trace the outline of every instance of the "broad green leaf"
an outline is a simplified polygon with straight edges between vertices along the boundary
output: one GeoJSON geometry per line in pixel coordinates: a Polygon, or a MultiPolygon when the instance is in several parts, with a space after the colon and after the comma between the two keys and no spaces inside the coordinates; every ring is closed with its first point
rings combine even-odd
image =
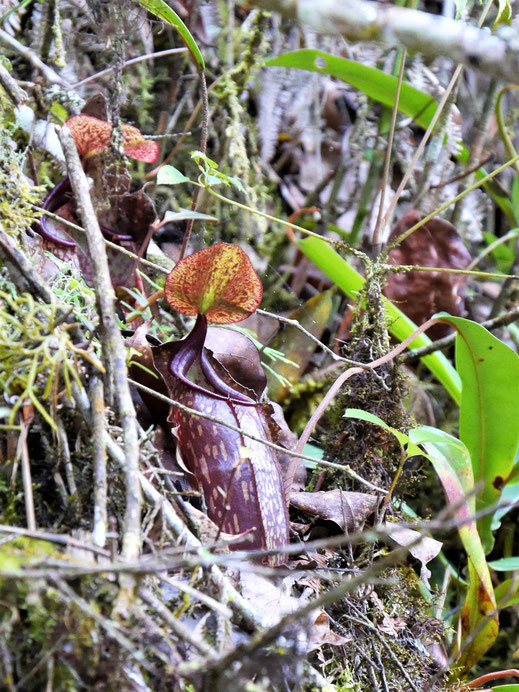
{"type": "Polygon", "coordinates": [[[159,185],[174,185],[185,182],[189,182],[189,178],[187,177],[174,167],[170,165],[163,165],[159,170],[157,176],[156,183],[159,185]]]}
{"type": "Polygon", "coordinates": [[[495,588],[495,594],[497,605],[501,609],[514,605],[519,604],[519,580],[515,579],[507,579],[495,588]]]}
{"type": "Polygon", "coordinates": [[[164,215],[164,220],[175,222],[187,220],[191,219],[210,222],[217,222],[220,220],[216,217],[199,212],[184,208],[180,208],[177,212],[170,211],[166,211],[164,215]]]}
{"type": "Polygon", "coordinates": [[[475,502],[473,494],[474,480],[469,452],[460,441],[444,432],[427,426],[422,426],[410,432],[410,439],[415,443],[423,446],[442,484],[449,503],[455,509],[454,518],[461,522],[458,531],[468,558],[469,576],[469,587],[461,616],[462,634],[461,656],[456,662],[456,674],[462,677],[484,654],[490,647],[496,638],[498,630],[497,614],[490,614],[495,610],[496,602],[489,571],[480,537],[474,519],[475,502]]]}
{"type": "MultiPolygon", "coordinates": [[[[371,98],[387,106],[392,107],[394,103],[398,84],[397,78],[382,71],[354,61],[339,57],[317,50],[304,49],[283,54],[273,59],[267,60],[265,65],[269,67],[279,66],[284,67],[302,69],[333,76],[346,82],[360,90],[371,98]]],[[[437,109],[437,104],[432,97],[417,89],[406,82],[402,82],[398,108],[401,112],[410,117],[425,130],[437,109]]]]}
{"type": "Polygon", "coordinates": [[[502,558],[488,563],[489,567],[490,567],[496,571],[514,571],[519,570],[519,557],[514,557],[502,558]]]}
{"type": "Polygon", "coordinates": [[[492,687],[492,692],[519,692],[519,684],[507,684],[503,685],[500,685],[492,687]]]}
{"type": "Polygon", "coordinates": [[[201,53],[194,39],[189,30],[182,20],[173,9],[168,6],[163,0],[136,0],[142,7],[154,15],[176,28],[184,41],[189,51],[200,69],[205,69],[204,61],[201,53]]]}
{"type": "MultiPolygon", "coordinates": [[[[342,290],[352,299],[356,298],[364,283],[363,277],[357,272],[332,248],[326,243],[318,238],[308,237],[298,241],[303,253],[318,267],[342,290]]],[[[458,404],[461,398],[461,384],[458,374],[447,358],[440,352],[435,352],[420,359],[437,378],[458,404]]],[[[388,321],[388,328],[391,334],[402,341],[412,334],[418,327],[389,300],[384,299],[388,321]]],[[[417,348],[431,343],[430,339],[422,333],[413,341],[409,348],[417,348]]]]}
{"type": "MultiPolygon", "coordinates": [[[[304,49],[283,54],[265,62],[266,67],[284,67],[302,69],[332,76],[342,80],[357,88],[374,100],[390,107],[394,105],[398,82],[397,78],[382,71],[353,61],[316,50],[304,49]]],[[[428,127],[437,109],[437,105],[430,95],[419,90],[404,81],[401,87],[398,110],[411,118],[424,129],[428,127]]],[[[483,185],[494,201],[503,211],[512,224],[516,224],[516,218],[509,198],[495,182],[491,180],[483,185]]],[[[456,156],[462,164],[467,164],[471,153],[462,142],[458,142],[459,151],[456,156]]],[[[475,173],[476,180],[480,180],[487,175],[486,169],[480,168],[475,173]]],[[[457,0],[465,4],[466,0],[457,0]]]]}
{"type": "MultiPolygon", "coordinates": [[[[484,484],[478,493],[476,505],[477,511],[489,508],[498,502],[503,488],[512,472],[519,444],[519,355],[477,323],[461,318],[445,315],[445,321],[456,327],[456,366],[462,382],[462,391],[460,409],[460,437],[470,452],[475,482],[484,484]]],[[[491,530],[492,518],[491,513],[477,521],[486,553],[490,552],[493,545],[493,538],[491,530]]]]}

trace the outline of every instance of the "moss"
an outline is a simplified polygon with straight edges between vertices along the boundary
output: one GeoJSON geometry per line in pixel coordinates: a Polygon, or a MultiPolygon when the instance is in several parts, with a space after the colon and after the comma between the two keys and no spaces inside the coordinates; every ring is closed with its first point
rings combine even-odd
{"type": "Polygon", "coordinates": [[[0,199],[0,224],[10,235],[18,237],[23,232],[38,218],[39,214],[32,206],[39,203],[42,188],[31,186],[22,169],[25,153],[15,149],[11,137],[13,133],[13,126],[8,124],[12,116],[12,111],[6,105],[4,97],[5,93],[0,86],[0,121],[4,123],[0,136],[0,188],[2,192],[0,199]]]}

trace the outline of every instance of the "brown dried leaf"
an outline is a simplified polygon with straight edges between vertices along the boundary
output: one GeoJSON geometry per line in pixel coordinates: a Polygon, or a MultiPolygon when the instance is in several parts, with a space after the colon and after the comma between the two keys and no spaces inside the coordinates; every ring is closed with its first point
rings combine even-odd
{"type": "Polygon", "coordinates": [[[290,499],[292,506],[321,519],[334,522],[344,531],[355,532],[360,530],[369,516],[373,513],[378,501],[376,496],[362,493],[343,491],[339,489],[327,491],[294,493],[290,499]]]}
{"type": "MultiPolygon", "coordinates": [[[[312,356],[316,349],[316,344],[312,341],[300,330],[293,326],[287,324],[268,345],[273,348],[283,352],[286,358],[293,361],[296,365],[279,361],[275,367],[277,373],[293,383],[298,381],[301,377],[312,356]]],[[[332,291],[328,290],[312,298],[299,308],[292,312],[289,317],[296,320],[316,338],[320,338],[326,327],[332,310],[332,291]]],[[[286,395],[289,388],[268,372],[267,377],[269,389],[269,396],[276,401],[282,400],[286,395]]]]}
{"type": "MultiPolygon", "coordinates": [[[[437,312],[445,311],[453,315],[462,317],[466,314],[464,304],[467,275],[433,272],[402,272],[390,275],[384,294],[391,300],[417,324],[421,324],[437,312]]],[[[465,269],[471,262],[470,254],[464,245],[454,226],[447,221],[438,217],[434,217],[402,242],[399,246],[391,250],[388,263],[395,265],[415,265],[459,269],[465,269]]],[[[418,210],[408,210],[394,228],[390,238],[397,237],[417,223],[422,218],[418,210]]],[[[428,331],[432,338],[439,338],[452,330],[445,325],[436,325],[428,331]]]]}

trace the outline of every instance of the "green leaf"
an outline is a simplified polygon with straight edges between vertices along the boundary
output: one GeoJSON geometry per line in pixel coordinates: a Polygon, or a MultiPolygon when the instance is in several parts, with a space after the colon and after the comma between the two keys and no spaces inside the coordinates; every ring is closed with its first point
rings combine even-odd
{"type": "Polygon", "coordinates": [[[489,567],[490,567],[496,571],[514,571],[519,570],[519,557],[508,557],[506,558],[502,558],[488,563],[489,567]]]}
{"type": "Polygon", "coordinates": [[[184,175],[177,169],[170,165],[165,165],[160,168],[158,172],[156,181],[158,185],[174,185],[185,182],[189,182],[189,178],[184,175]]]}
{"type": "MultiPolygon", "coordinates": [[[[326,243],[318,238],[308,237],[298,241],[300,247],[305,255],[318,267],[342,290],[351,298],[355,300],[364,283],[363,277],[357,272],[332,248],[326,243]]],[[[443,385],[455,401],[459,404],[461,397],[461,384],[458,374],[447,358],[440,352],[435,352],[420,359],[443,385]]],[[[402,341],[412,334],[418,327],[389,300],[384,299],[388,321],[388,328],[391,334],[402,341]]],[[[422,333],[413,341],[409,348],[417,348],[431,343],[430,339],[422,333]]]]}
{"type": "Polygon", "coordinates": [[[200,161],[205,162],[209,168],[218,169],[218,164],[201,151],[195,150],[190,153],[191,158],[200,166],[200,161]]]}
{"type": "Polygon", "coordinates": [[[507,579],[495,588],[495,595],[497,604],[500,609],[503,609],[512,605],[515,605],[519,603],[519,581],[516,579],[507,579]]]}
{"type": "Polygon", "coordinates": [[[475,502],[473,496],[474,482],[469,452],[462,442],[445,432],[426,426],[412,429],[408,435],[392,428],[375,415],[358,409],[347,409],[344,415],[374,423],[393,433],[397,438],[402,446],[407,444],[407,456],[421,454],[430,460],[442,484],[449,503],[455,509],[453,517],[461,522],[458,531],[468,558],[469,572],[469,585],[461,619],[463,643],[461,657],[457,664],[460,675],[468,671],[490,647],[497,636],[498,628],[497,615],[493,614],[496,603],[489,571],[484,552],[474,519],[475,502]],[[423,446],[425,453],[417,446],[423,446]]]}
{"type": "Polygon", "coordinates": [[[510,24],[512,17],[512,10],[510,0],[497,0],[498,4],[498,10],[496,18],[493,26],[494,28],[502,24],[510,24]]]}
{"type": "Polygon", "coordinates": [[[469,586],[461,617],[462,633],[462,643],[460,659],[456,661],[456,674],[462,677],[484,654],[490,647],[496,638],[498,630],[498,620],[495,612],[496,602],[489,570],[480,538],[474,518],[475,502],[473,494],[474,480],[469,452],[460,441],[444,432],[427,426],[422,426],[411,431],[409,437],[415,444],[423,446],[441,481],[449,503],[455,509],[454,516],[460,523],[458,531],[468,557],[469,577],[469,586]]]}
{"type": "MultiPolygon", "coordinates": [[[[271,67],[275,66],[302,69],[329,75],[345,81],[360,90],[371,98],[387,106],[392,107],[395,100],[398,84],[397,78],[382,71],[354,61],[334,56],[318,50],[304,49],[283,54],[273,59],[267,60],[265,65],[271,67]]],[[[401,87],[398,109],[426,130],[438,106],[433,98],[404,81],[401,87]]]]}
{"type": "Polygon", "coordinates": [[[492,692],[519,692],[519,684],[504,684],[506,685],[501,685],[495,686],[492,688],[492,692]]]}
{"type": "MultiPolygon", "coordinates": [[[[456,364],[462,383],[462,391],[460,409],[460,438],[469,449],[475,482],[484,484],[477,496],[476,507],[477,511],[489,508],[499,501],[503,487],[511,475],[519,444],[519,355],[477,323],[461,318],[445,315],[445,321],[455,326],[458,332],[456,338],[456,364]]],[[[491,513],[477,521],[486,553],[493,548],[493,536],[491,530],[492,518],[491,513]]]]}
{"type": "Polygon", "coordinates": [[[164,220],[169,221],[175,222],[193,219],[196,220],[212,222],[217,222],[220,220],[216,217],[212,216],[199,212],[184,208],[180,208],[177,212],[170,211],[166,211],[164,215],[164,220]]]}
{"type": "Polygon", "coordinates": [[[173,26],[180,34],[193,58],[201,70],[205,69],[205,64],[201,53],[194,39],[189,30],[180,17],[162,0],[136,0],[142,7],[154,15],[173,26]]]}

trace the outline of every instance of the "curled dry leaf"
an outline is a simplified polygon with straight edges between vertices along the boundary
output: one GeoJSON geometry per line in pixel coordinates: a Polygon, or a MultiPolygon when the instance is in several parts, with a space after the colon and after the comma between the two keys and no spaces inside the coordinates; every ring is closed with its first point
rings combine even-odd
{"type": "MultiPolygon", "coordinates": [[[[467,275],[433,272],[410,272],[390,274],[384,294],[390,299],[417,324],[421,324],[437,312],[444,311],[456,316],[466,315],[464,304],[467,275]]],[[[458,269],[465,269],[471,262],[470,254],[464,245],[454,226],[447,221],[438,217],[434,217],[402,242],[399,246],[391,250],[388,263],[395,265],[414,265],[458,269]]],[[[392,240],[397,237],[420,221],[420,213],[416,210],[408,210],[395,226],[391,235],[392,240]]],[[[432,338],[440,338],[452,329],[445,325],[436,325],[428,331],[432,338]]]]}
{"type": "Polygon", "coordinates": [[[165,297],[171,307],[182,314],[193,316],[200,314],[205,315],[209,322],[220,324],[240,322],[254,312],[261,302],[263,290],[261,282],[245,252],[237,245],[218,243],[211,247],[198,251],[178,262],[166,279],[165,290],[165,297]]]}
{"type": "MultiPolygon", "coordinates": [[[[285,357],[293,363],[278,361],[275,366],[276,372],[291,383],[299,382],[316,349],[316,344],[311,340],[299,329],[291,325],[285,325],[268,345],[273,348],[283,352],[285,357]]],[[[290,318],[296,320],[316,338],[321,338],[330,318],[332,307],[332,291],[328,290],[313,297],[290,314],[290,318]]],[[[286,396],[290,388],[270,373],[267,376],[270,397],[276,401],[282,401],[286,396]]]]}
{"type": "Polygon", "coordinates": [[[425,585],[429,588],[429,579],[431,572],[427,569],[426,564],[438,555],[441,550],[442,546],[441,542],[427,536],[422,535],[417,531],[402,527],[395,523],[386,525],[390,539],[400,546],[406,547],[409,546],[409,551],[413,557],[421,563],[421,567],[420,576],[425,585]]]}
{"type": "Polygon", "coordinates": [[[327,491],[294,493],[289,501],[294,507],[321,519],[334,522],[344,531],[355,532],[360,530],[369,516],[373,513],[378,501],[376,496],[362,493],[343,491],[339,489],[327,491]]]}

